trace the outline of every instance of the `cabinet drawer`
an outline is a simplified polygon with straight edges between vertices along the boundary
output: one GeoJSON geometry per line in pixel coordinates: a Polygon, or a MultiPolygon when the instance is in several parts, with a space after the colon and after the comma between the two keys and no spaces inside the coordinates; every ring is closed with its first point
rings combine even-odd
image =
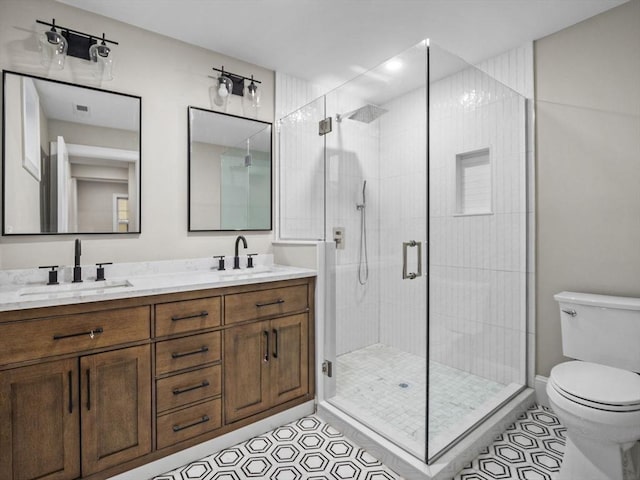
{"type": "Polygon", "coordinates": [[[304,310],[308,308],[307,289],[307,285],[301,285],[297,286],[287,287],[229,295],[225,297],[225,324],[229,324],[271,316],[284,314],[304,310]]]}
{"type": "Polygon", "coordinates": [[[155,305],[155,316],[156,320],[155,333],[156,336],[163,336],[215,327],[220,325],[221,309],[221,302],[220,297],[211,297],[207,298],[161,304],[155,305]]]}
{"type": "Polygon", "coordinates": [[[56,355],[83,351],[146,339],[150,338],[150,306],[139,307],[93,312],[4,324],[0,325],[0,337],[2,344],[0,351],[0,364],[10,363],[56,355]]]}
{"type": "Polygon", "coordinates": [[[221,394],[221,366],[217,365],[181,374],[158,380],[157,385],[157,411],[161,412],[219,395],[221,394]]]}
{"type": "Polygon", "coordinates": [[[214,362],[219,361],[221,357],[220,332],[212,332],[193,336],[165,341],[156,343],[156,372],[158,375],[214,362]]]}
{"type": "Polygon", "coordinates": [[[161,449],[204,433],[221,427],[221,399],[216,399],[211,401],[197,405],[172,413],[157,418],[157,448],[161,449]]]}

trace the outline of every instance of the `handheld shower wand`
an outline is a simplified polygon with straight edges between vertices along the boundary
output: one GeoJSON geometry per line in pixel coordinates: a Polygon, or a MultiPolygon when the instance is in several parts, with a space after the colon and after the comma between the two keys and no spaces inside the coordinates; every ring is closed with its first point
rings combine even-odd
{"type": "Polygon", "coordinates": [[[366,179],[363,183],[362,194],[362,204],[356,204],[356,208],[360,211],[361,216],[360,243],[359,247],[358,274],[358,280],[361,285],[367,285],[369,273],[368,262],[366,228],[366,179]]]}

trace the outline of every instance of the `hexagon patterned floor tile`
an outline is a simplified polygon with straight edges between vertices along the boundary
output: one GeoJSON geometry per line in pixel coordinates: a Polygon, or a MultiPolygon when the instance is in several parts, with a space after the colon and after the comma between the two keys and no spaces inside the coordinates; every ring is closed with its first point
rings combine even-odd
{"type": "Polygon", "coordinates": [[[309,416],[289,424],[230,448],[214,454],[155,478],[154,480],[235,480],[258,479],[281,480],[403,480],[376,459],[344,437],[341,433],[314,416],[309,416]]]}
{"type": "MultiPolygon", "coordinates": [[[[345,438],[341,433],[315,416],[310,416],[279,428],[155,478],[154,480],[242,480],[253,479],[290,480],[403,480],[364,450],[345,438]]],[[[551,411],[544,407],[534,406],[526,412],[475,459],[456,476],[454,480],[554,480],[560,467],[565,444],[565,430],[551,411]]]]}
{"type": "Polygon", "coordinates": [[[504,433],[497,436],[493,444],[467,466],[456,476],[454,480],[491,480],[498,479],[521,480],[554,480],[560,468],[566,440],[566,429],[561,426],[557,418],[549,408],[538,406],[533,406],[519,417],[516,423],[508,427],[504,433]]]}

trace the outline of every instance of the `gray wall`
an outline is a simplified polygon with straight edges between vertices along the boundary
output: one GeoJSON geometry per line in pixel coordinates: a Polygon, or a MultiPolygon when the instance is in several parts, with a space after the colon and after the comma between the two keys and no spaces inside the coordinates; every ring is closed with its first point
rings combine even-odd
{"type": "Polygon", "coordinates": [[[536,79],[537,166],[537,358],[536,373],[547,376],[552,367],[563,360],[558,306],[552,296],[559,291],[567,290],[640,297],[640,0],[633,1],[540,40],[535,43],[536,79]]]}

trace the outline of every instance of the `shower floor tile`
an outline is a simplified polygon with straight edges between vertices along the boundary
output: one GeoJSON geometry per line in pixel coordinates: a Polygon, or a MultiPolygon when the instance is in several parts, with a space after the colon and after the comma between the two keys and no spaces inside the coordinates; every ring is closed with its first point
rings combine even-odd
{"type": "MultiPolygon", "coordinates": [[[[424,456],[426,404],[426,361],[423,357],[404,352],[385,345],[378,344],[341,355],[336,359],[336,396],[329,401],[335,405],[418,456],[424,456]]],[[[469,426],[475,422],[474,410],[496,398],[507,386],[431,361],[430,368],[429,440],[431,445],[442,445],[454,438],[467,419],[469,426]],[[457,433],[452,433],[454,427],[457,433]]]]}

